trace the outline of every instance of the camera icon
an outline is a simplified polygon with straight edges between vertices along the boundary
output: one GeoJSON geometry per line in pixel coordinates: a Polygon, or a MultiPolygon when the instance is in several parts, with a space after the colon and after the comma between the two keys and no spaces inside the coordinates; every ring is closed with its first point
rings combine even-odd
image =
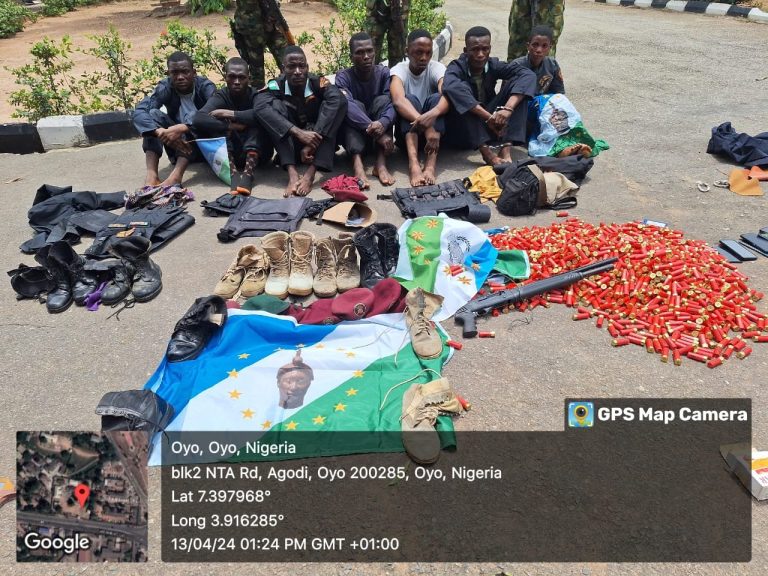
{"type": "Polygon", "coordinates": [[[576,428],[593,427],[594,423],[594,404],[591,402],[570,402],[568,406],[568,426],[576,428]]]}

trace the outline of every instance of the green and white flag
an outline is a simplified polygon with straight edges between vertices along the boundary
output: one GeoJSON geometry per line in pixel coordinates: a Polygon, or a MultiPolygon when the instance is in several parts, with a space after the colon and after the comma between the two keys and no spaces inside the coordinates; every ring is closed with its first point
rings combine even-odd
{"type": "Polygon", "coordinates": [[[452,219],[443,214],[433,217],[422,217],[405,221],[399,230],[400,252],[395,277],[407,289],[418,287],[445,297],[442,306],[433,319],[439,321],[450,317],[476,294],[493,268],[498,252],[492,245],[483,231],[472,223],[452,219]]]}

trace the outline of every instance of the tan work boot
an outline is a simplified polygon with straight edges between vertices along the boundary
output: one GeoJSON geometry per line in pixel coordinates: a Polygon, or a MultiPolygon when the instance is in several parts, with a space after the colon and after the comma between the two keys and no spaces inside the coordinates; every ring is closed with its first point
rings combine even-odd
{"type": "Polygon", "coordinates": [[[337,291],[336,277],[337,273],[337,263],[332,238],[325,238],[316,242],[315,247],[316,270],[313,285],[313,290],[316,296],[323,298],[333,297],[337,291]]]}
{"type": "Polygon", "coordinates": [[[401,418],[401,426],[403,442],[406,452],[412,460],[420,464],[432,464],[438,460],[440,452],[440,443],[439,436],[435,428],[436,420],[440,412],[440,406],[450,401],[455,395],[447,379],[440,378],[425,384],[415,384],[408,389],[403,396],[403,410],[401,418]]]}
{"type": "Polygon", "coordinates": [[[300,231],[296,231],[291,234],[290,274],[288,281],[288,293],[297,296],[307,296],[311,294],[313,289],[313,277],[311,264],[314,240],[314,235],[308,232],[300,231]]]}
{"type": "Polygon", "coordinates": [[[258,257],[258,254],[263,252],[260,247],[250,244],[242,247],[238,252],[237,256],[216,285],[214,289],[214,294],[226,299],[234,298],[240,289],[246,274],[246,269],[254,263],[258,257]]]}
{"type": "Polygon", "coordinates": [[[360,283],[360,271],[358,263],[358,255],[353,240],[354,234],[346,232],[341,232],[338,238],[332,238],[337,260],[337,268],[336,283],[339,293],[342,293],[353,288],[359,287],[360,283]]]}
{"type": "Polygon", "coordinates": [[[288,285],[290,266],[290,248],[289,243],[290,237],[288,233],[279,231],[267,234],[262,238],[261,245],[269,258],[270,264],[270,272],[265,285],[265,293],[283,299],[287,297],[288,293],[288,285]]]}
{"type": "Polygon", "coordinates": [[[253,256],[253,261],[245,270],[245,274],[240,289],[241,296],[248,298],[261,294],[264,291],[267,280],[267,275],[270,268],[269,258],[263,248],[255,247],[257,251],[253,256]]]}
{"type": "Polygon", "coordinates": [[[436,327],[430,319],[441,305],[444,297],[424,291],[420,286],[408,292],[406,296],[406,322],[408,326],[414,351],[420,357],[424,359],[430,359],[438,357],[442,352],[443,344],[436,327]]]}

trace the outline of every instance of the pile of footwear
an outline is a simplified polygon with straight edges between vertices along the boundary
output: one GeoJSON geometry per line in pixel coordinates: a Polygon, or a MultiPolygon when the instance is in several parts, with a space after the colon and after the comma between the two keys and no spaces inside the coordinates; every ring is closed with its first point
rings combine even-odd
{"type": "Polygon", "coordinates": [[[59,241],[45,246],[35,254],[35,260],[41,265],[34,267],[20,265],[18,269],[8,272],[11,277],[11,284],[19,298],[34,298],[45,302],[49,313],[59,313],[68,309],[73,302],[79,306],[86,306],[95,310],[98,304],[114,305],[131,296],[135,302],[147,302],[159,294],[162,289],[162,273],[160,268],[149,256],[151,241],[141,235],[117,239],[109,250],[115,259],[103,260],[90,259],[76,253],[66,241],[59,241]]]}
{"type": "Polygon", "coordinates": [[[283,232],[274,232],[262,237],[261,246],[250,244],[242,247],[234,260],[214,289],[214,294],[228,299],[247,298],[263,293],[283,299],[289,295],[298,296],[308,296],[314,293],[319,298],[327,298],[360,286],[360,270],[355,242],[351,233],[340,233],[338,237],[315,239],[313,234],[303,231],[297,231],[290,234],[283,232]]]}

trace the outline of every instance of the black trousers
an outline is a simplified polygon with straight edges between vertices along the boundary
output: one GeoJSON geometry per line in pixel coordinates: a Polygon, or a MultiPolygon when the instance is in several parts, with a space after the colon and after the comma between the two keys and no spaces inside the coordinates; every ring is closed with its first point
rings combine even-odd
{"type": "MultiPolygon", "coordinates": [[[[370,150],[375,149],[375,143],[371,137],[363,130],[354,127],[345,121],[342,127],[344,148],[350,155],[361,155],[370,150]]],[[[360,106],[365,109],[371,119],[375,121],[380,120],[387,108],[391,103],[391,97],[388,95],[381,95],[376,97],[367,109],[362,102],[356,101],[360,106]]],[[[391,136],[391,126],[389,131],[391,136]]]]}
{"type": "MultiPolygon", "coordinates": [[[[337,134],[345,118],[345,114],[339,113],[334,120],[328,135],[324,136],[320,145],[315,152],[313,164],[319,171],[328,172],[332,170],[334,157],[337,146],[337,134]]],[[[303,145],[288,134],[281,139],[271,139],[278,155],[281,167],[285,168],[290,165],[301,164],[301,152],[303,145]]],[[[302,126],[282,100],[274,99],[272,105],[275,110],[298,127],[305,130],[313,130],[313,122],[308,122],[302,126]]]]}
{"type": "MultiPolygon", "coordinates": [[[[171,164],[176,164],[177,157],[179,154],[177,150],[164,146],[160,140],[154,136],[143,136],[142,147],[144,152],[152,151],[161,157],[164,149],[171,164]]],[[[178,123],[165,113],[158,109],[151,109],[150,115],[156,125],[155,128],[170,128],[178,123]]],[[[192,152],[188,158],[190,162],[199,162],[203,160],[203,156],[197,146],[193,143],[191,143],[192,152]]],[[[192,140],[196,137],[188,132],[184,139],[192,140]]]]}
{"type": "MultiPolygon", "coordinates": [[[[526,98],[515,109],[508,122],[505,133],[499,137],[488,129],[484,121],[470,112],[461,115],[452,107],[446,115],[446,136],[444,140],[449,147],[462,150],[475,149],[483,145],[496,142],[522,144],[526,143],[526,130],[528,107],[526,98]]],[[[483,106],[488,112],[493,113],[497,106],[503,106],[512,95],[511,88],[511,83],[502,84],[501,92],[489,102],[483,106]]]]}
{"type": "MultiPolygon", "coordinates": [[[[395,137],[398,147],[402,152],[406,152],[405,135],[410,132],[411,128],[410,121],[398,115],[396,124],[395,137]]],[[[430,95],[423,104],[413,95],[406,95],[406,97],[416,110],[423,113],[434,108],[441,98],[441,93],[436,93],[430,95]]],[[[436,120],[433,126],[436,131],[442,135],[445,135],[446,128],[444,116],[440,116],[436,120]]],[[[419,147],[423,147],[424,140],[423,135],[420,135],[419,142],[419,147]]]]}

